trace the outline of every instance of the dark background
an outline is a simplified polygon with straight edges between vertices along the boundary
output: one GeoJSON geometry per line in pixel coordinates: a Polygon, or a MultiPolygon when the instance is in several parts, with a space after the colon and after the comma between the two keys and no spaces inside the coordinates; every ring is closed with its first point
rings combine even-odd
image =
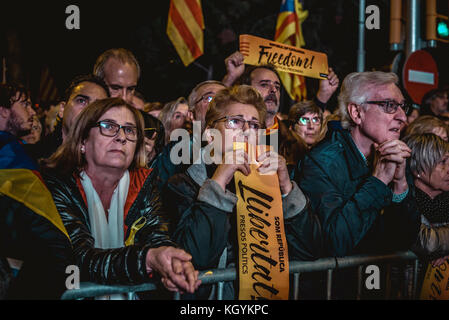
{"type": "MultiPolygon", "coordinates": [[[[207,72],[197,65],[192,64],[185,68],[166,34],[169,0],[143,1],[128,0],[119,2],[93,1],[43,1],[2,3],[0,15],[0,56],[6,57],[8,65],[8,79],[22,82],[30,88],[36,99],[38,91],[42,67],[48,66],[61,95],[74,76],[91,72],[96,59],[104,51],[113,47],[124,47],[134,52],[141,65],[143,73],[138,87],[148,101],[166,102],[188,94],[197,83],[207,79],[207,72]],[[69,30],[65,29],[66,7],[72,3],[80,8],[80,30],[69,30]]],[[[205,52],[196,62],[205,68],[213,67],[213,78],[221,80],[225,73],[224,59],[238,48],[238,36],[245,33],[273,39],[281,0],[202,0],[203,14],[206,27],[205,34],[205,52]]],[[[309,10],[309,16],[302,26],[307,48],[327,53],[329,61],[341,80],[350,72],[356,71],[358,31],[357,27],[358,0],[304,0],[304,7],[309,10]]],[[[380,30],[366,30],[366,70],[389,70],[396,53],[389,50],[389,0],[367,1],[367,5],[376,4],[380,9],[380,30]]],[[[430,50],[439,64],[440,84],[448,84],[448,46],[439,44],[439,48],[430,50]]],[[[308,96],[312,96],[317,90],[318,80],[307,79],[308,96]]]]}

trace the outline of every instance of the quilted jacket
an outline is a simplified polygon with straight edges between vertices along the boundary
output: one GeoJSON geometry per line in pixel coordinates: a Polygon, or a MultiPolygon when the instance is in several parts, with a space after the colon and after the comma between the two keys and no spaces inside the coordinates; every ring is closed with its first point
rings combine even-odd
{"type": "Polygon", "coordinates": [[[169,238],[167,224],[164,219],[164,215],[152,170],[144,169],[130,170],[130,185],[124,211],[125,243],[131,244],[121,248],[111,249],[99,249],[94,246],[95,242],[90,230],[89,216],[83,189],[78,177],[73,176],[61,176],[53,171],[42,172],[44,179],[52,195],[63,222],[69,234],[74,250],[74,254],[81,273],[81,281],[88,281],[106,284],[116,284],[131,285],[151,280],[147,272],[145,260],[148,249],[163,246],[176,246],[169,238]]]}

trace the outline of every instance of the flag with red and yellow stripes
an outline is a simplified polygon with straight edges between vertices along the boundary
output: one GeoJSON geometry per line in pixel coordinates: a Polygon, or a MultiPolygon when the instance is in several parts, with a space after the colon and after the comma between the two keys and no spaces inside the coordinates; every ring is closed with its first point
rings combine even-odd
{"type": "MultiPolygon", "coordinates": [[[[305,43],[302,33],[301,23],[308,17],[308,10],[303,10],[302,3],[298,0],[283,0],[281,6],[280,12],[278,16],[274,41],[279,42],[298,47],[303,47],[305,43]]],[[[304,77],[294,74],[284,72],[280,72],[280,78],[286,90],[292,99],[296,101],[300,101],[306,99],[307,92],[304,77]]]]}
{"type": "Polygon", "coordinates": [[[42,71],[41,75],[39,91],[39,94],[37,98],[37,102],[41,104],[47,102],[53,102],[58,99],[58,92],[55,81],[53,77],[50,72],[49,66],[45,66],[42,71]]]}
{"type": "Polygon", "coordinates": [[[204,53],[204,37],[203,33],[204,27],[204,23],[201,4],[201,0],[171,0],[168,17],[167,34],[174,46],[184,65],[187,66],[204,53]]]}

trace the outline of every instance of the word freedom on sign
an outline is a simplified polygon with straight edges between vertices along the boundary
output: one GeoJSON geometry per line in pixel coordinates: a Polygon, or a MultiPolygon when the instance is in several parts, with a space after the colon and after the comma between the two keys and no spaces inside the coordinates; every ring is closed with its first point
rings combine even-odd
{"type": "Polygon", "coordinates": [[[327,78],[328,68],[327,55],[323,53],[299,48],[265,39],[245,34],[240,36],[240,50],[244,56],[244,64],[258,65],[271,64],[279,71],[297,74],[304,76],[311,77],[319,79],[323,79],[327,78]]]}

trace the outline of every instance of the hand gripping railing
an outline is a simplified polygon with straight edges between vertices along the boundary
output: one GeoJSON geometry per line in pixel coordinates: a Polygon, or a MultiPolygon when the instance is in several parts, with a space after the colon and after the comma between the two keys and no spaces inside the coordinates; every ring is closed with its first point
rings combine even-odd
{"type": "MultiPolygon", "coordinates": [[[[368,264],[401,260],[414,260],[413,269],[412,298],[416,298],[418,271],[418,257],[410,251],[378,255],[359,255],[336,258],[332,257],[328,258],[324,258],[314,261],[290,261],[289,266],[290,274],[293,275],[293,299],[297,300],[299,297],[299,277],[300,273],[323,271],[327,271],[327,299],[331,300],[333,270],[343,268],[358,267],[358,287],[357,298],[360,299],[362,288],[362,266],[368,264]]],[[[156,289],[156,285],[152,283],[147,283],[133,286],[111,285],[103,285],[85,282],[80,284],[80,289],[67,290],[60,299],[66,300],[100,296],[114,294],[127,294],[128,299],[133,299],[136,292],[151,291],[156,289]]],[[[200,272],[199,277],[203,285],[208,284],[217,284],[217,300],[222,300],[223,296],[223,283],[236,280],[236,268],[229,268],[227,269],[217,269],[200,272]]],[[[175,294],[174,299],[179,299],[179,294],[175,294]]]]}

